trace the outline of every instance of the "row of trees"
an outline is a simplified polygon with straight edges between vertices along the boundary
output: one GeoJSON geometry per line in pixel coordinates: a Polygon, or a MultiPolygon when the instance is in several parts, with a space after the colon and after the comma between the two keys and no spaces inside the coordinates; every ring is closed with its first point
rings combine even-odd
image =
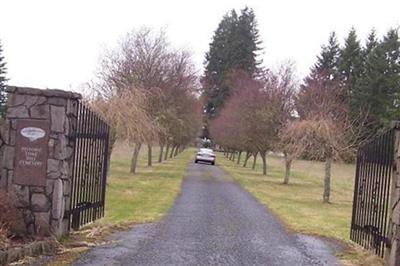
{"type": "MultiPolygon", "coordinates": [[[[320,54],[308,77],[305,80],[300,89],[299,98],[307,98],[308,91],[308,87],[317,80],[324,79],[323,85],[335,88],[341,94],[343,99],[348,105],[349,114],[353,119],[358,117],[361,111],[367,114],[364,126],[364,138],[377,133],[383,128],[388,127],[393,120],[399,119],[400,107],[399,103],[400,91],[400,45],[398,31],[397,29],[391,29],[380,39],[378,39],[374,30],[371,31],[364,45],[362,45],[357,36],[356,30],[353,27],[344,41],[344,45],[341,47],[334,32],[330,34],[328,44],[323,46],[320,54]],[[337,85],[335,86],[324,83],[332,83],[337,85]]],[[[306,115],[298,107],[300,118],[306,115]]]]}
{"type": "MultiPolygon", "coordinates": [[[[215,44],[220,40],[220,29],[235,17],[233,11],[224,17],[215,34],[206,58],[205,81],[209,80],[210,72],[216,77],[212,80],[223,80],[214,86],[214,91],[226,92],[223,97],[214,96],[215,100],[221,99],[217,109],[208,110],[210,93],[209,83],[204,83],[206,112],[209,112],[209,126],[211,136],[216,143],[224,147],[227,156],[234,161],[236,157],[239,164],[242,152],[246,152],[244,167],[250,157],[254,156],[253,169],[258,153],[263,161],[263,174],[267,175],[267,152],[282,152],[286,160],[284,183],[288,185],[292,161],[300,156],[325,161],[325,168],[323,202],[329,202],[330,192],[331,165],[335,159],[353,159],[357,147],[395,119],[399,119],[400,65],[400,45],[397,30],[389,30],[382,40],[377,39],[373,30],[369,36],[366,43],[363,47],[358,40],[355,29],[351,29],[342,47],[338,43],[335,33],[330,34],[328,45],[322,46],[322,50],[309,74],[301,84],[294,78],[293,67],[289,64],[283,65],[278,71],[264,70],[258,65],[251,71],[239,64],[232,66],[220,59],[221,55],[229,54],[229,50],[219,49],[219,53],[213,53],[215,44]],[[209,69],[213,61],[225,63],[224,72],[209,69]]],[[[254,36],[252,47],[257,47],[258,34],[254,36]]],[[[258,62],[254,51],[247,56],[253,56],[252,62],[258,62]]],[[[238,57],[245,58],[245,53],[238,53],[238,57]]]]}
{"type": "Polygon", "coordinates": [[[281,67],[281,69],[275,73],[271,71],[266,72],[261,78],[255,79],[251,77],[246,73],[236,73],[232,79],[231,84],[235,91],[233,95],[227,100],[224,107],[216,118],[211,120],[210,129],[210,133],[214,141],[225,148],[226,151],[232,152],[231,157],[234,160],[234,154],[238,151],[238,158],[237,163],[240,163],[241,154],[244,150],[246,153],[244,166],[251,155],[255,157],[259,154],[263,163],[263,174],[267,175],[267,153],[276,148],[280,137],[280,132],[290,119],[294,109],[293,98],[296,83],[293,74],[293,69],[290,64],[281,67]]]}
{"type": "Polygon", "coordinates": [[[165,33],[161,31],[157,33],[146,28],[130,32],[119,44],[117,48],[105,54],[96,80],[90,85],[95,93],[91,101],[93,108],[100,112],[113,128],[113,139],[126,140],[134,145],[132,155],[131,172],[135,173],[139,151],[143,144],[147,145],[148,153],[148,166],[152,166],[152,146],[157,143],[161,147],[158,162],[173,156],[196,137],[201,124],[201,105],[196,96],[198,88],[196,73],[189,53],[185,51],[172,49],[166,39],[165,33]]]}

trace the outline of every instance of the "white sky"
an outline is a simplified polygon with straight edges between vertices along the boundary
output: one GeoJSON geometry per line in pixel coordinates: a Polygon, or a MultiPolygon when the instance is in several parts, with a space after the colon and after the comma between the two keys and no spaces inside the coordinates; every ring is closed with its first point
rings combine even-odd
{"type": "Polygon", "coordinates": [[[99,58],[105,47],[113,46],[121,36],[130,30],[144,25],[156,28],[165,27],[171,44],[176,47],[182,47],[190,50],[201,74],[203,60],[213,33],[222,17],[231,8],[242,8],[246,5],[255,9],[264,50],[262,57],[266,66],[273,67],[285,60],[290,59],[296,62],[299,77],[305,76],[320,50],[321,44],[326,43],[330,31],[336,30],[341,41],[352,26],[356,28],[360,38],[364,39],[373,26],[380,37],[391,27],[400,27],[400,0],[361,1],[353,0],[281,0],[277,1],[257,0],[170,0],[158,1],[150,0],[130,1],[70,0],[66,1],[56,0],[25,0],[0,0],[0,37],[7,63],[9,84],[45,88],[55,88],[79,91],[79,85],[90,80],[94,75],[99,58]]]}

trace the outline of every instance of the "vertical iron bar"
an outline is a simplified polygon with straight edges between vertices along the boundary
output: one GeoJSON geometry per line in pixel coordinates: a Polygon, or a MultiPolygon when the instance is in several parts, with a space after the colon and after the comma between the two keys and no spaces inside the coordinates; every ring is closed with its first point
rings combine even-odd
{"type": "Polygon", "coordinates": [[[80,197],[81,199],[81,209],[82,213],[80,222],[80,226],[84,224],[86,220],[87,213],[85,205],[87,201],[87,191],[88,173],[87,168],[88,170],[88,153],[87,155],[88,147],[88,130],[90,126],[90,122],[89,118],[88,109],[85,105],[84,107],[85,113],[85,119],[83,137],[84,146],[83,144],[84,154],[83,158],[82,177],[81,175],[82,180],[80,197]]]}
{"type": "Polygon", "coordinates": [[[93,204],[91,210],[92,208],[91,222],[93,222],[96,218],[97,214],[96,210],[97,202],[96,194],[97,180],[98,176],[97,175],[97,169],[98,163],[97,165],[98,139],[99,141],[98,133],[99,119],[97,115],[98,114],[94,114],[94,120],[93,135],[94,133],[93,142],[93,156],[92,165],[93,163],[92,170],[92,176],[93,174],[92,181],[91,193],[92,195],[91,200],[93,204]]]}
{"type": "Polygon", "coordinates": [[[355,230],[354,232],[355,226],[354,228],[356,217],[356,212],[358,204],[357,205],[358,186],[358,182],[360,170],[360,160],[359,151],[358,153],[356,163],[355,184],[354,182],[353,204],[352,213],[351,228],[350,233],[350,237],[353,241],[355,238],[355,230]]]}
{"type": "Polygon", "coordinates": [[[74,219],[74,229],[78,229],[79,227],[81,214],[80,213],[79,207],[81,186],[81,176],[80,174],[82,166],[82,153],[83,155],[82,146],[82,140],[81,136],[80,136],[83,130],[84,124],[84,107],[80,102],[79,107],[79,129],[77,132],[78,143],[77,148],[79,149],[78,152],[78,156],[76,161],[77,165],[76,171],[75,174],[75,188],[74,199],[75,197],[74,204],[74,216],[76,216],[74,219]]]}
{"type": "Polygon", "coordinates": [[[106,124],[102,121],[100,126],[102,138],[100,144],[100,156],[99,160],[100,165],[98,173],[99,177],[99,184],[97,194],[98,192],[98,198],[99,204],[98,213],[99,217],[102,217],[102,192],[103,180],[104,161],[103,159],[105,155],[104,151],[105,143],[106,139],[105,141],[106,124]]]}
{"type": "Polygon", "coordinates": [[[77,134],[79,130],[79,116],[80,106],[79,101],[76,101],[76,111],[74,119],[75,128],[74,126],[71,138],[72,137],[74,142],[73,153],[73,161],[71,179],[71,184],[70,205],[69,213],[68,218],[68,230],[70,230],[72,225],[71,224],[71,220],[73,215],[73,211],[75,206],[74,201],[76,200],[74,195],[76,191],[75,184],[75,178],[77,163],[77,149],[79,146],[77,142],[78,140],[77,134]]]}
{"type": "Polygon", "coordinates": [[[85,222],[86,223],[87,223],[91,221],[92,211],[92,197],[93,175],[93,161],[94,143],[94,139],[93,135],[95,126],[95,118],[92,111],[90,109],[89,115],[90,113],[90,126],[88,134],[88,144],[89,142],[88,151],[88,185],[86,189],[87,189],[87,203],[88,201],[87,216],[85,222]]]}
{"type": "Polygon", "coordinates": [[[356,235],[357,243],[361,243],[361,232],[359,227],[361,219],[363,203],[362,198],[362,196],[364,192],[364,185],[363,176],[365,165],[364,151],[361,147],[358,152],[359,166],[359,174],[357,178],[358,185],[357,188],[357,191],[353,192],[358,194],[356,196],[357,199],[355,207],[357,208],[356,213],[356,217],[355,221],[357,226],[356,229],[356,235]]]}
{"type": "Polygon", "coordinates": [[[108,162],[109,158],[108,158],[109,132],[109,127],[110,126],[106,125],[106,132],[105,137],[106,141],[105,142],[104,153],[103,172],[103,182],[102,187],[103,185],[102,194],[102,214],[104,217],[105,201],[105,193],[107,182],[106,184],[107,174],[108,162]]]}
{"type": "MultiPolygon", "coordinates": [[[[395,128],[394,128],[389,131],[389,148],[387,154],[387,161],[386,176],[385,181],[386,179],[385,192],[384,190],[385,195],[385,199],[383,208],[384,214],[383,222],[382,223],[383,227],[382,234],[384,237],[385,242],[383,245],[383,251],[385,247],[388,234],[387,235],[388,217],[388,209],[390,201],[390,191],[392,179],[392,175],[394,163],[395,154],[395,133],[397,129],[395,128]]],[[[382,251],[382,258],[384,254],[382,251]]]]}

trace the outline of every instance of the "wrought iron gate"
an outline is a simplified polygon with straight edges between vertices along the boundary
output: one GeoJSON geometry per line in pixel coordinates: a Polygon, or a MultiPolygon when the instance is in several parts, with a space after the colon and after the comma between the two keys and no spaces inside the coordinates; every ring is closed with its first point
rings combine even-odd
{"type": "Polygon", "coordinates": [[[383,257],[386,243],[387,242],[388,212],[391,179],[394,160],[394,129],[390,129],[363,146],[358,150],[356,170],[352,217],[350,238],[355,242],[383,257]]]}
{"type": "Polygon", "coordinates": [[[69,215],[69,226],[76,230],[81,226],[104,216],[104,206],[108,159],[109,127],[101,118],[82,103],[78,103],[77,120],[75,134],[71,137],[75,138],[75,145],[73,169],[72,179],[71,208],[69,215]]]}

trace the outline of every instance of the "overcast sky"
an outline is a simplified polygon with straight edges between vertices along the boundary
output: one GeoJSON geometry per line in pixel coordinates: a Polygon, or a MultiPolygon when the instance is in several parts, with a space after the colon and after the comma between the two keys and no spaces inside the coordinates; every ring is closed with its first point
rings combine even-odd
{"type": "Polygon", "coordinates": [[[165,27],[172,46],[188,49],[193,52],[193,58],[201,74],[204,58],[204,54],[207,50],[214,31],[223,15],[232,8],[240,9],[247,5],[255,10],[264,50],[262,58],[266,66],[273,67],[285,60],[290,59],[296,62],[299,77],[305,76],[320,50],[321,44],[326,43],[330,31],[336,31],[341,41],[353,25],[356,29],[363,40],[373,26],[381,37],[390,27],[400,27],[400,0],[359,1],[343,0],[328,1],[322,0],[281,0],[277,1],[257,0],[171,0],[157,1],[149,0],[129,1],[71,0],[63,1],[59,0],[37,1],[0,0],[0,37],[7,63],[9,84],[45,88],[55,88],[79,91],[79,85],[90,80],[94,75],[100,56],[106,47],[113,46],[121,36],[130,30],[144,25],[156,28],[165,27]]]}

